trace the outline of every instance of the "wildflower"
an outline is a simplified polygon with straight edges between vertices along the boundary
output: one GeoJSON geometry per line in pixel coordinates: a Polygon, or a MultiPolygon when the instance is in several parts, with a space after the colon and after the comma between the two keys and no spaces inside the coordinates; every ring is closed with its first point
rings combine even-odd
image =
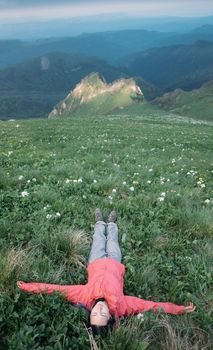
{"type": "Polygon", "coordinates": [[[52,218],[54,216],[51,214],[47,214],[46,217],[48,220],[52,218]]]}
{"type": "Polygon", "coordinates": [[[129,188],[131,192],[132,191],[133,192],[134,191],[134,187],[133,186],[129,188]]]}
{"type": "Polygon", "coordinates": [[[209,204],[211,204],[209,203],[213,204],[213,198],[209,198],[211,199],[206,199],[204,202],[204,203],[209,204]]]}
{"type": "Polygon", "coordinates": [[[133,181],[134,186],[135,185],[138,185],[140,183],[137,181],[133,181]]]}
{"type": "Polygon", "coordinates": [[[160,177],[160,183],[163,184],[164,184],[165,178],[164,177],[160,177]]]}
{"type": "Polygon", "coordinates": [[[30,194],[26,191],[22,191],[21,194],[22,197],[25,197],[29,195],[30,194]]]}
{"type": "Polygon", "coordinates": [[[142,313],[139,313],[139,315],[138,313],[136,317],[141,321],[144,322],[144,314],[142,313]]]}
{"type": "Polygon", "coordinates": [[[18,179],[21,180],[24,178],[23,174],[22,176],[21,174],[18,179]]]}
{"type": "Polygon", "coordinates": [[[161,196],[157,199],[161,202],[164,201],[166,196],[166,193],[164,192],[163,192],[159,195],[161,196]]]}

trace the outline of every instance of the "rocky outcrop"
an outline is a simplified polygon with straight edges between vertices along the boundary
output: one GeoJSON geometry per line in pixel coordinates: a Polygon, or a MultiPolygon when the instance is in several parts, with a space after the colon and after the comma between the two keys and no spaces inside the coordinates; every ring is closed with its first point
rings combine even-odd
{"type": "Polygon", "coordinates": [[[92,73],[86,77],[76,86],[74,90],[70,92],[66,98],[62,101],[53,109],[49,115],[49,118],[53,118],[58,117],[65,115],[72,115],[72,113],[77,111],[82,105],[90,104],[94,101],[95,104],[98,100],[99,108],[99,113],[101,112],[105,113],[104,107],[106,108],[107,101],[109,105],[121,108],[123,106],[127,105],[136,101],[144,101],[144,96],[140,88],[136,83],[134,79],[120,79],[116,81],[111,84],[107,84],[104,78],[100,74],[96,73],[92,73]],[[102,112],[101,110],[102,106],[101,102],[103,99],[105,103],[102,112]],[[114,100],[116,95],[117,99],[117,106],[114,100]]]}

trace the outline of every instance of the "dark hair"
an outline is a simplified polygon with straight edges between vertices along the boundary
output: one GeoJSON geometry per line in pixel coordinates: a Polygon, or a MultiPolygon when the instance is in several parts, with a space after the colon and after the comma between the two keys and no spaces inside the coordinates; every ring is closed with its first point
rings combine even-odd
{"type": "Polygon", "coordinates": [[[108,335],[109,332],[112,332],[114,327],[116,323],[116,320],[114,316],[111,316],[106,325],[104,326],[100,326],[92,325],[90,322],[90,315],[89,313],[88,328],[92,330],[93,335],[99,335],[103,336],[108,335]]]}

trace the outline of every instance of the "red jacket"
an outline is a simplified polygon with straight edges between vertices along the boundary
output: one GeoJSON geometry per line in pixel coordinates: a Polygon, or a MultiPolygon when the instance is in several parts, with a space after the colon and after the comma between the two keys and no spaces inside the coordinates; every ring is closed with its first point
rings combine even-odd
{"type": "Polygon", "coordinates": [[[131,315],[150,310],[156,311],[161,308],[167,313],[176,314],[180,314],[184,312],[184,306],[180,306],[169,302],[155,302],[141,299],[136,297],[123,295],[123,291],[124,275],[125,269],[124,265],[111,258],[101,258],[103,259],[98,259],[88,265],[87,271],[88,273],[88,283],[84,285],[67,286],[43,283],[24,283],[23,281],[19,287],[24,291],[35,293],[45,293],[50,294],[57,291],[65,295],[66,299],[75,304],[81,303],[89,310],[91,310],[97,298],[104,298],[106,300],[111,314],[119,317],[125,315],[131,315]]]}

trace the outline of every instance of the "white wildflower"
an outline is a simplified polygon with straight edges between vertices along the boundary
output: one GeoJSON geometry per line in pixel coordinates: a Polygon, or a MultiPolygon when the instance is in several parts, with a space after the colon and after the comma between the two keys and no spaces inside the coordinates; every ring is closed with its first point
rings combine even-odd
{"type": "Polygon", "coordinates": [[[48,205],[46,206],[42,209],[46,210],[51,207],[49,206],[51,205],[48,205]]]}
{"type": "Polygon", "coordinates": [[[47,214],[46,217],[48,220],[52,218],[54,216],[51,214],[47,214]]]}
{"type": "Polygon", "coordinates": [[[21,194],[22,198],[23,197],[29,196],[29,193],[26,191],[22,191],[21,194]]]}
{"type": "Polygon", "coordinates": [[[143,313],[139,313],[139,315],[138,313],[136,317],[142,322],[144,322],[144,314],[143,313]]]}

